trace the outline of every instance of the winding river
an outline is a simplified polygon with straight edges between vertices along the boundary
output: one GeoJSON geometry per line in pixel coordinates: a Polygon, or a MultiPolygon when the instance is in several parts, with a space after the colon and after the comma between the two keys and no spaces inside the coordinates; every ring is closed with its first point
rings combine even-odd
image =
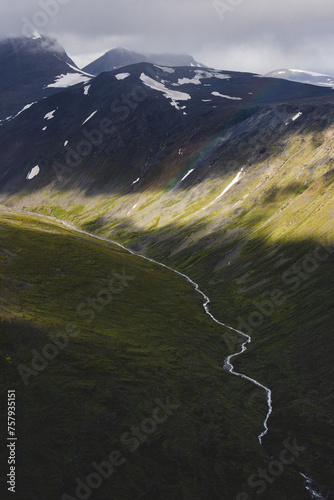
{"type": "MultiPolygon", "coordinates": [[[[38,213],[20,210],[20,212],[28,215],[37,216],[55,221],[76,232],[103,241],[111,243],[123,249],[133,255],[140,257],[157,265],[161,266],[182,277],[188,281],[203,298],[203,308],[213,321],[222,326],[237,333],[245,338],[238,352],[230,355],[225,359],[224,365],[224,369],[234,375],[242,378],[254,384],[262,389],[265,393],[268,409],[266,416],[263,423],[263,430],[258,437],[258,441],[262,446],[262,439],[268,432],[268,421],[273,410],[272,403],[272,391],[267,387],[249,376],[236,372],[232,363],[233,359],[247,351],[247,346],[252,340],[249,335],[221,322],[215,318],[209,309],[210,299],[200,288],[198,284],[185,274],[172,268],[165,264],[141,254],[134,252],[123,245],[113,240],[87,232],[76,227],[71,224],[56,217],[43,215],[38,213]]],[[[326,498],[316,491],[318,489],[314,482],[304,474],[299,473],[304,479],[305,487],[310,494],[313,500],[326,500],[326,498]]]]}
{"type": "Polygon", "coordinates": [[[131,254],[144,259],[169,270],[177,274],[187,280],[204,299],[203,306],[205,311],[210,317],[214,321],[218,324],[241,335],[246,339],[242,344],[239,352],[230,355],[225,359],[224,368],[225,369],[232,374],[247,380],[261,388],[265,391],[268,409],[263,425],[263,430],[258,437],[259,443],[262,444],[262,438],[268,433],[268,420],[272,412],[272,394],[271,390],[254,379],[235,371],[231,360],[245,352],[247,350],[247,346],[252,340],[250,336],[236,329],[217,320],[212,314],[209,309],[210,299],[200,288],[198,284],[185,274],[170,267],[165,264],[148,257],[142,254],[137,253],[117,242],[104,237],[98,236],[77,228],[71,224],[65,221],[53,217],[49,217],[61,223],[65,226],[82,234],[117,245],[131,254]]]}

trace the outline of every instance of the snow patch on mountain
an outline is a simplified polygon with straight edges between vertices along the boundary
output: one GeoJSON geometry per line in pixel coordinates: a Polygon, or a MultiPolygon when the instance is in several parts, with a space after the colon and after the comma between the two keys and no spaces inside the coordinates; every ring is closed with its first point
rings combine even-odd
{"type": "Polygon", "coordinates": [[[296,121],[302,114],[302,112],[298,112],[295,116],[292,117],[292,121],[296,121]]]}
{"type": "Polygon", "coordinates": [[[273,78],[279,78],[291,81],[314,85],[323,87],[327,87],[334,88],[334,76],[327,75],[325,74],[307,70],[297,69],[279,69],[266,74],[265,76],[273,78]]]}
{"type": "Polygon", "coordinates": [[[234,179],[231,182],[223,191],[214,201],[215,201],[221,198],[224,194],[230,190],[232,186],[238,182],[243,171],[243,167],[238,173],[234,179]]]}
{"type": "Polygon", "coordinates": [[[50,120],[54,118],[54,114],[58,108],[55,109],[51,111],[46,114],[45,115],[43,119],[50,120]]]}
{"type": "Polygon", "coordinates": [[[190,169],[187,173],[181,180],[181,182],[185,180],[194,170],[195,169],[190,169]]]}
{"type": "Polygon", "coordinates": [[[31,36],[30,37],[30,38],[35,39],[41,39],[42,37],[36,29],[31,36]]]}
{"type": "Polygon", "coordinates": [[[91,86],[91,84],[84,86],[84,95],[89,95],[89,90],[91,86]]]}
{"type": "Polygon", "coordinates": [[[175,71],[175,69],[173,68],[161,66],[155,65],[155,67],[156,67],[167,73],[173,74],[175,71]]]}
{"type": "Polygon", "coordinates": [[[87,76],[91,78],[95,78],[93,77],[95,76],[82,70],[77,67],[74,66],[69,63],[67,63],[68,66],[76,72],[74,73],[77,73],[87,76]]]}
{"type": "Polygon", "coordinates": [[[116,75],[115,74],[115,78],[118,80],[123,80],[130,76],[130,73],[120,73],[116,75]]]}
{"type": "MultiPolygon", "coordinates": [[[[294,69],[287,70],[296,73],[303,73],[311,76],[318,77],[327,76],[327,75],[320,73],[310,71],[294,69]]],[[[283,71],[279,73],[281,74],[285,74],[286,72],[287,71],[283,71]]]]}
{"type": "Polygon", "coordinates": [[[95,111],[90,115],[88,116],[90,117],[86,118],[82,124],[83,125],[91,119],[97,112],[97,110],[95,111]]]}
{"type": "Polygon", "coordinates": [[[161,83],[154,80],[143,73],[142,73],[140,77],[141,81],[147,86],[155,90],[163,93],[166,98],[171,100],[170,104],[179,110],[186,107],[179,107],[179,103],[176,101],[184,100],[188,100],[192,98],[189,94],[169,89],[161,83]]]}
{"type": "Polygon", "coordinates": [[[301,112],[299,112],[292,117],[293,118],[288,119],[285,123],[285,124],[287,127],[292,120],[293,122],[300,118],[300,115],[301,117],[303,113],[301,112]]]}
{"type": "MultiPolygon", "coordinates": [[[[230,75],[215,71],[211,73],[211,76],[213,78],[225,80],[225,79],[229,79],[231,78],[230,75]]],[[[210,76],[210,73],[208,73],[209,74],[210,76]]]]}
{"type": "Polygon", "coordinates": [[[18,116],[23,112],[28,109],[32,106],[38,102],[36,101],[35,101],[31,103],[26,105],[14,116],[13,117],[11,116],[8,117],[4,120],[2,121],[9,121],[14,119],[18,116]]]}
{"type": "Polygon", "coordinates": [[[192,84],[201,84],[201,77],[200,75],[196,75],[192,78],[188,78],[184,77],[185,78],[178,79],[177,85],[192,84]]]}
{"type": "Polygon", "coordinates": [[[27,175],[26,178],[28,180],[30,180],[37,176],[40,172],[40,168],[37,164],[35,167],[33,167],[27,175]]]}
{"type": "Polygon", "coordinates": [[[132,206],[132,207],[127,213],[128,216],[138,205],[138,203],[136,203],[136,204],[132,206]]]}
{"type": "Polygon", "coordinates": [[[236,176],[225,188],[215,199],[202,209],[202,211],[209,207],[210,206],[218,200],[225,194],[238,182],[243,171],[243,167],[238,173],[236,176]]]}
{"type": "Polygon", "coordinates": [[[222,79],[227,80],[225,79],[230,79],[230,75],[224,74],[224,73],[204,71],[202,70],[196,70],[194,71],[195,75],[191,78],[185,78],[178,79],[178,85],[191,84],[201,84],[201,80],[204,79],[213,78],[222,79]]]}
{"type": "Polygon", "coordinates": [[[44,88],[64,88],[72,86],[81,83],[85,83],[91,80],[91,77],[89,77],[81,73],[68,73],[66,74],[57,76],[55,82],[51,83],[44,88]]]}
{"type": "Polygon", "coordinates": [[[220,97],[233,100],[242,100],[242,98],[238,97],[233,97],[226,95],[220,94],[219,92],[215,91],[211,93],[214,96],[220,97]]]}

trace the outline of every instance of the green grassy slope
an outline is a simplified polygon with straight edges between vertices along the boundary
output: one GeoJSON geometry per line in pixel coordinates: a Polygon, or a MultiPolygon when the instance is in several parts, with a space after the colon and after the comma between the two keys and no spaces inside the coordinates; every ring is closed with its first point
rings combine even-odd
{"type": "MultiPolygon", "coordinates": [[[[221,368],[228,350],[222,338],[226,332],[204,313],[200,295],[181,277],[155,264],[130,254],[114,245],[77,234],[56,223],[35,217],[3,212],[0,224],[1,258],[1,390],[4,401],[8,389],[16,389],[17,413],[17,499],[22,500],[58,499],[65,493],[75,498],[76,478],[85,479],[95,471],[92,464],[104,461],[116,450],[114,471],[91,496],[98,499],[208,499],[228,499],[236,497],[248,476],[270,463],[270,458],[257,442],[256,433],[260,431],[266,408],[262,392],[248,382],[232,376],[221,368]],[[155,413],[158,398],[163,404],[169,396],[173,411],[155,413]],[[132,426],[148,429],[134,439],[132,426]],[[105,288],[110,285],[114,290],[111,297],[105,288]],[[152,425],[152,415],[158,415],[158,422],[152,425]],[[50,347],[58,336],[58,348],[50,347]]],[[[288,467],[274,486],[270,486],[270,499],[307,499],[299,478],[288,467]]],[[[1,455],[2,467],[7,470],[7,449],[1,455]]],[[[2,498],[10,498],[10,493],[3,492],[2,498]]]]}

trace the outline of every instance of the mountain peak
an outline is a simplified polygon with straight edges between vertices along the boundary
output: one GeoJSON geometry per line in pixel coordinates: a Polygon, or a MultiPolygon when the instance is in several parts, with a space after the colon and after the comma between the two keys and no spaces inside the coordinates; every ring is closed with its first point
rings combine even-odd
{"type": "Polygon", "coordinates": [[[30,38],[37,39],[42,38],[42,37],[38,31],[36,31],[38,30],[34,31],[30,38]]]}
{"type": "Polygon", "coordinates": [[[18,113],[24,106],[58,91],[62,88],[90,79],[90,75],[83,74],[67,54],[63,47],[54,39],[36,33],[28,37],[14,37],[0,41],[0,65],[1,69],[0,82],[1,95],[0,100],[0,120],[12,117],[18,113]]]}
{"type": "Polygon", "coordinates": [[[117,47],[108,51],[102,56],[85,67],[83,70],[93,75],[97,75],[103,72],[109,71],[130,65],[142,62],[148,62],[154,64],[177,67],[181,66],[206,67],[202,64],[197,62],[191,55],[185,54],[163,54],[141,53],[134,52],[122,47],[117,47]]]}
{"type": "Polygon", "coordinates": [[[11,51],[13,55],[20,55],[36,53],[45,53],[49,52],[54,53],[64,54],[68,57],[64,48],[58,43],[56,39],[42,35],[40,35],[36,30],[31,36],[23,37],[18,37],[14,36],[0,41],[0,51],[11,51]]]}
{"type": "Polygon", "coordinates": [[[311,71],[299,69],[279,69],[266,74],[265,77],[279,78],[301,83],[305,83],[320,86],[334,87],[334,76],[327,75],[322,73],[311,71]]]}

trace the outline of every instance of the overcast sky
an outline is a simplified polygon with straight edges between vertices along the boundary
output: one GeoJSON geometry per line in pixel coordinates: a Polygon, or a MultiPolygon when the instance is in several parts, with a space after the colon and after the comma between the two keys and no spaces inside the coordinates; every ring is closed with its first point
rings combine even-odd
{"type": "Polygon", "coordinates": [[[113,47],[121,46],[135,51],[189,53],[198,61],[215,68],[265,73],[279,68],[305,69],[334,75],[334,4],[333,0],[47,0],[0,0],[1,15],[0,36],[30,34],[35,27],[40,33],[55,36],[76,63],[81,67],[113,47]]]}

